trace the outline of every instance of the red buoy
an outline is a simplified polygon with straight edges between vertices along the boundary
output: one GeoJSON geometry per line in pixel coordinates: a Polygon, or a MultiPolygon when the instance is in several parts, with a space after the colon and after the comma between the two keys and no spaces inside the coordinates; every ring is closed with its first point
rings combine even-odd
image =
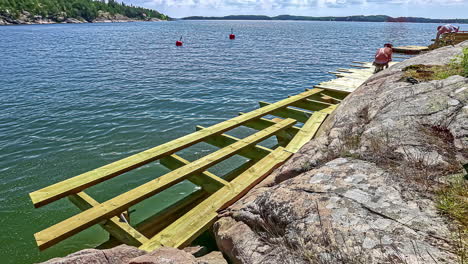
{"type": "Polygon", "coordinates": [[[235,35],[233,34],[233,30],[231,27],[231,34],[229,35],[229,39],[234,40],[235,39],[235,35]]]}
{"type": "Polygon", "coordinates": [[[183,44],[182,40],[182,36],[181,35],[180,40],[176,41],[176,46],[182,46],[183,44]]]}

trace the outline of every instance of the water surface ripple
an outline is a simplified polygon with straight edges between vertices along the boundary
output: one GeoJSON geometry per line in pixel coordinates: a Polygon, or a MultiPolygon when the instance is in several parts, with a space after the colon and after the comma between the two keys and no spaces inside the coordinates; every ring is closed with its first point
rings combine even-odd
{"type": "MultiPolygon", "coordinates": [[[[96,227],[39,254],[33,238],[34,233],[78,212],[74,207],[65,200],[34,210],[27,193],[195,131],[194,125],[208,126],[255,108],[259,100],[272,102],[300,92],[316,83],[333,78],[327,72],[346,67],[353,61],[370,61],[376,48],[388,41],[398,45],[413,44],[428,44],[436,25],[427,24],[302,22],[262,21],[178,21],[178,22],[11,26],[0,27],[0,180],[0,222],[2,229],[0,236],[0,258],[3,263],[30,263],[65,254],[87,246],[94,246],[105,240],[105,234],[96,227]],[[183,34],[185,46],[178,48],[173,44],[183,34]],[[232,27],[238,38],[234,42],[227,38],[232,27]]],[[[107,184],[94,187],[88,191],[97,199],[102,201],[160,175],[168,171],[156,163],[114,179],[107,184]]],[[[174,200],[174,195],[188,193],[194,187],[185,183],[151,200],[150,207],[160,208],[174,200]]],[[[187,159],[194,159],[214,150],[210,146],[200,144],[194,153],[183,153],[187,159]]],[[[142,219],[147,213],[142,206],[135,213],[135,219],[142,219]]]]}

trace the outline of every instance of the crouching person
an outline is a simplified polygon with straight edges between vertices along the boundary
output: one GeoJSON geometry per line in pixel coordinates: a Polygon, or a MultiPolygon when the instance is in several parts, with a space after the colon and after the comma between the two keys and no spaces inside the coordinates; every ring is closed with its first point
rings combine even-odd
{"type": "Polygon", "coordinates": [[[373,65],[375,66],[375,70],[374,73],[377,73],[381,71],[385,68],[389,68],[389,62],[393,61],[392,60],[393,48],[392,50],[393,46],[392,44],[385,44],[383,48],[378,49],[376,53],[375,58],[373,65]]]}

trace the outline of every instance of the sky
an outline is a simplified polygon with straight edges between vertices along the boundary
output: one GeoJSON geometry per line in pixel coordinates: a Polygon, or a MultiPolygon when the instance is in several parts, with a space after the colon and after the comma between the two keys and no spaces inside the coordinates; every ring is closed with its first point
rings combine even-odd
{"type": "Polygon", "coordinates": [[[272,16],[285,14],[311,16],[337,16],[360,15],[375,15],[377,14],[395,16],[410,16],[434,18],[468,18],[468,0],[122,0],[127,4],[131,4],[151,8],[175,18],[190,16],[218,16],[247,14],[266,15],[272,16]]]}

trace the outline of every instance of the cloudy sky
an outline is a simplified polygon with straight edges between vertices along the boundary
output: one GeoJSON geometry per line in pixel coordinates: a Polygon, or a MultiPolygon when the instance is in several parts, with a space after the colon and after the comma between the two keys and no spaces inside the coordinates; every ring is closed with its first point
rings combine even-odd
{"type": "Polygon", "coordinates": [[[436,18],[468,18],[468,0],[122,0],[126,3],[155,9],[172,17],[180,17],[197,15],[208,16],[221,16],[235,14],[250,14],[273,15],[288,14],[297,15],[320,16],[331,15],[335,16],[381,14],[393,16],[416,16],[436,18]]]}

